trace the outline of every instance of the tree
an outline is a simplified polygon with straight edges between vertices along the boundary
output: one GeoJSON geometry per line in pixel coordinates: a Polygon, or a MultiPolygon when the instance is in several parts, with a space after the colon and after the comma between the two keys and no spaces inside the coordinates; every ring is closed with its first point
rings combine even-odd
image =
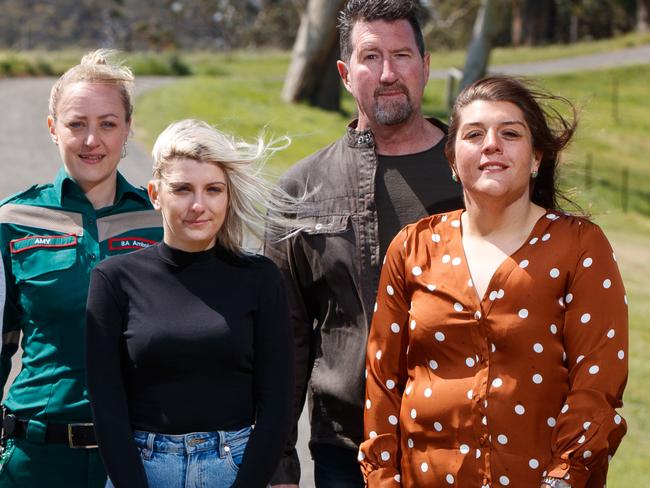
{"type": "Polygon", "coordinates": [[[301,19],[300,25],[293,49],[291,63],[285,81],[282,94],[283,101],[294,102],[301,100],[307,100],[313,105],[330,110],[338,110],[340,102],[340,84],[335,62],[338,57],[337,32],[336,25],[339,12],[346,0],[309,0],[306,10],[301,19]]]}
{"type": "Polygon", "coordinates": [[[481,0],[480,6],[475,21],[473,32],[473,36],[468,49],[465,66],[463,72],[463,77],[459,86],[460,91],[485,75],[494,37],[498,31],[497,21],[498,17],[496,12],[498,0],[481,0]]]}
{"type": "Polygon", "coordinates": [[[650,10],[650,0],[636,0],[637,16],[637,21],[636,30],[641,33],[645,33],[649,30],[650,10]]]}

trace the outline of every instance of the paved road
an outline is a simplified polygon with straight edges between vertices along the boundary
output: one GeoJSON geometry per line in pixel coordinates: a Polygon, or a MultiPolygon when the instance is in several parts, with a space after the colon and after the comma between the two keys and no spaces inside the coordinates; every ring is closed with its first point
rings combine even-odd
{"type": "MultiPolygon", "coordinates": [[[[46,122],[48,98],[53,79],[45,78],[0,80],[0,107],[3,113],[0,117],[0,199],[36,183],[51,181],[61,163],[55,147],[50,140],[46,122]]],[[[558,73],[586,69],[597,69],[623,65],[650,63],[650,45],[613,52],[550,61],[491,67],[489,71],[494,72],[534,76],[539,74],[558,73]]],[[[131,182],[144,185],[150,176],[151,162],[148,152],[134,141],[130,141],[128,157],[121,163],[120,169],[131,182]]],[[[301,488],[313,488],[313,464],[310,460],[306,443],[309,436],[308,424],[304,414],[301,418],[299,452],[303,468],[301,488]]],[[[137,93],[172,80],[161,78],[139,78],[137,93]]],[[[447,70],[434,70],[430,75],[435,78],[446,78],[447,70]]]]}

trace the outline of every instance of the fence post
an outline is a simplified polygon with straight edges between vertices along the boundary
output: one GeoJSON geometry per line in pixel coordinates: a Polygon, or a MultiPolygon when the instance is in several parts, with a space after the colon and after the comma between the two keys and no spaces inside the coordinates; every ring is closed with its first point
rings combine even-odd
{"type": "Polygon", "coordinates": [[[593,157],[592,153],[587,153],[587,157],[585,167],[585,185],[587,190],[591,190],[593,182],[592,174],[593,166],[593,157]]]}
{"type": "Polygon", "coordinates": [[[626,213],[628,212],[629,204],[629,170],[626,166],[622,170],[621,199],[623,212],[626,213]]]}
{"type": "Polygon", "coordinates": [[[457,68],[453,67],[448,69],[446,82],[445,93],[445,101],[447,109],[450,114],[452,108],[455,101],[456,91],[456,86],[458,82],[462,79],[463,71],[457,68]]]}

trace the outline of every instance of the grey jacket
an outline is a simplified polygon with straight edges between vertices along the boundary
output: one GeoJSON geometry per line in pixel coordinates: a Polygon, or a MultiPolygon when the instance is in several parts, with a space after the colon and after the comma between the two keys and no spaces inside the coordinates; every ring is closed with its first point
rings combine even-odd
{"type": "MultiPolygon", "coordinates": [[[[320,443],[357,448],[363,437],[363,405],[365,390],[364,373],[367,337],[373,312],[381,265],[375,194],[375,176],[377,161],[373,136],[370,131],[356,132],[353,121],[344,137],[292,166],[279,181],[280,186],[293,196],[306,196],[306,210],[299,216],[310,222],[309,227],[292,238],[276,243],[266,242],[265,254],[277,264],[285,278],[294,328],[296,389],[294,404],[296,422],[283,459],[272,484],[299,483],[300,471],[295,445],[297,434],[297,421],[308,392],[311,424],[311,444],[320,443]]],[[[446,133],[446,125],[434,119],[429,120],[446,133]]]]}

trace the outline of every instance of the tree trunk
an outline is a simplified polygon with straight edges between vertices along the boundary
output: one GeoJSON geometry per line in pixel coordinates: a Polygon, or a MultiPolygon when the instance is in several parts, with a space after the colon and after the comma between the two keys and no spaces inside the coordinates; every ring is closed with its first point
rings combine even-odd
{"type": "Polygon", "coordinates": [[[486,72],[493,39],[498,29],[496,25],[496,4],[498,0],[481,0],[479,9],[476,18],[473,31],[473,36],[468,51],[462,79],[458,89],[461,90],[484,76],[486,72]]]}
{"type": "Polygon", "coordinates": [[[636,30],[640,33],[644,33],[649,30],[650,12],[650,0],[636,0],[637,10],[637,25],[636,30]]]}
{"type": "Polygon", "coordinates": [[[293,49],[291,63],[285,79],[282,95],[283,100],[290,102],[296,102],[302,100],[307,100],[313,105],[330,110],[338,110],[340,99],[340,86],[336,64],[338,56],[337,31],[337,23],[338,13],[344,4],[346,0],[309,0],[306,11],[302,16],[300,26],[293,49]]]}
{"type": "Polygon", "coordinates": [[[511,42],[512,46],[517,47],[521,45],[523,40],[523,23],[522,0],[512,0],[512,10],[511,33],[511,42]]]}

